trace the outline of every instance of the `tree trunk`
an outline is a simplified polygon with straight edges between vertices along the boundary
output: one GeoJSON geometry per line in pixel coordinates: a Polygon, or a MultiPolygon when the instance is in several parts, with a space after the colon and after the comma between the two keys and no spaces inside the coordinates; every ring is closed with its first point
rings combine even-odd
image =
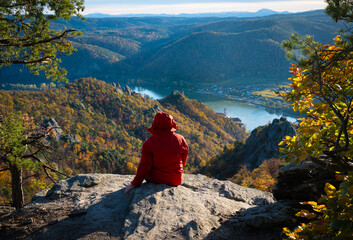
{"type": "Polygon", "coordinates": [[[22,171],[23,173],[22,167],[19,168],[15,165],[11,165],[10,168],[11,174],[12,194],[12,198],[13,206],[17,209],[21,208],[24,204],[23,184],[23,180],[22,171]]]}

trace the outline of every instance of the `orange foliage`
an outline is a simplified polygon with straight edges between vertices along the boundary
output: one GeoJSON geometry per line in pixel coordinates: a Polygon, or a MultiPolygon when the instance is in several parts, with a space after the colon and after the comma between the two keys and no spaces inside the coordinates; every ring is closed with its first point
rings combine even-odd
{"type": "Polygon", "coordinates": [[[239,171],[233,177],[228,179],[228,180],[246,187],[252,187],[260,190],[267,191],[271,192],[273,188],[276,183],[276,175],[278,171],[280,164],[281,160],[277,159],[270,159],[264,161],[259,167],[255,169],[251,172],[247,169],[246,165],[243,165],[239,171]]]}

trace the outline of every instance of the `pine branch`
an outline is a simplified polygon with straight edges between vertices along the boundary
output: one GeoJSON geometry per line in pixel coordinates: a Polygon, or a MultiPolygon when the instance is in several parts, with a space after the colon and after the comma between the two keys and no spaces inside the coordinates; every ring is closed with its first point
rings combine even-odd
{"type": "Polygon", "coordinates": [[[0,46],[3,47],[21,47],[19,48],[29,47],[37,45],[51,42],[56,40],[61,39],[66,37],[68,33],[77,31],[73,29],[68,29],[70,30],[66,30],[59,35],[51,37],[51,38],[44,39],[40,41],[27,43],[9,43],[5,43],[6,40],[1,40],[3,41],[2,45],[0,40],[0,46]]]}
{"type": "Polygon", "coordinates": [[[46,56],[38,59],[32,60],[0,60],[0,64],[27,64],[40,63],[46,61],[48,61],[54,58],[54,56],[46,56]]]}

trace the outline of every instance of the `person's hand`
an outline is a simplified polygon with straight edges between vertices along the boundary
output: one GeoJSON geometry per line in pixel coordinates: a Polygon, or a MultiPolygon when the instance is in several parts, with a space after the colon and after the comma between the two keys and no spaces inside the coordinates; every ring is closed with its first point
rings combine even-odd
{"type": "Polygon", "coordinates": [[[126,188],[124,192],[126,194],[131,190],[137,187],[131,184],[129,184],[126,188]]]}

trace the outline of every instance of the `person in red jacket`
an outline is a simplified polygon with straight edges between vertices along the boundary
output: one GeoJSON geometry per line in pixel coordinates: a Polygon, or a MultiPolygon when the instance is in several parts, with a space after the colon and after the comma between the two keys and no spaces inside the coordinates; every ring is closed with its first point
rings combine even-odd
{"type": "Polygon", "coordinates": [[[183,175],[183,167],[185,166],[188,154],[188,146],[183,136],[174,132],[178,128],[172,116],[163,112],[161,112],[156,114],[151,128],[146,129],[152,134],[143,144],[140,163],[139,163],[136,175],[131,184],[126,187],[125,192],[126,194],[132,189],[140,186],[145,179],[149,182],[160,184],[166,184],[176,186],[181,184],[183,180],[182,173],[183,175]]]}

